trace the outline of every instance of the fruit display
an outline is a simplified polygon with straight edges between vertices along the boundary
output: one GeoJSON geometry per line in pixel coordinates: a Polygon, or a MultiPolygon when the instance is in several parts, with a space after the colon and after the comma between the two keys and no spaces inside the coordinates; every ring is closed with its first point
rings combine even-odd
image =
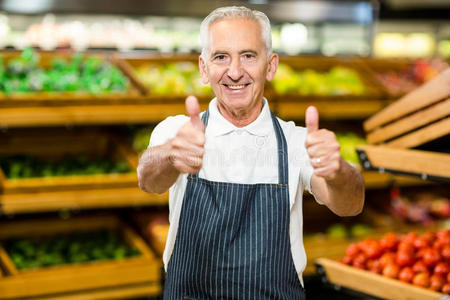
{"type": "Polygon", "coordinates": [[[413,90],[419,86],[437,76],[441,72],[449,66],[445,62],[439,59],[427,60],[423,59],[419,59],[412,62],[408,67],[401,71],[387,70],[389,71],[381,70],[375,73],[375,78],[382,84],[389,94],[396,95],[403,95],[413,90]]]}
{"type": "Polygon", "coordinates": [[[89,56],[85,57],[82,53],[75,54],[71,60],[67,60],[56,58],[52,60],[48,69],[44,69],[40,64],[40,56],[31,48],[27,48],[18,56],[4,62],[0,54],[0,91],[8,94],[15,93],[38,92],[86,92],[94,94],[98,94],[116,92],[124,92],[128,91],[129,85],[129,81],[118,68],[106,61],[98,57],[89,56]]]}
{"type": "MultiPolygon", "coordinates": [[[[373,230],[371,226],[361,223],[357,223],[349,226],[339,223],[337,223],[332,225],[327,228],[325,233],[325,237],[334,238],[359,238],[367,236],[371,234],[373,230]]],[[[313,234],[313,236],[324,236],[321,234],[313,234]]]]}
{"type": "Polygon", "coordinates": [[[9,179],[14,179],[40,177],[64,176],[73,175],[107,174],[114,173],[125,173],[131,171],[130,167],[126,161],[116,161],[106,158],[90,158],[82,155],[75,157],[66,157],[58,161],[49,161],[38,158],[34,156],[24,155],[13,155],[11,156],[4,156],[0,157],[0,166],[5,175],[9,179]]]}
{"type": "Polygon", "coordinates": [[[356,149],[357,146],[367,144],[366,140],[354,133],[349,132],[345,133],[339,133],[339,132],[335,134],[340,145],[340,152],[342,157],[347,161],[355,165],[359,165],[359,161],[356,149]]]}
{"type": "Polygon", "coordinates": [[[209,85],[206,85],[202,83],[198,66],[192,62],[188,61],[177,62],[164,64],[160,63],[144,63],[137,67],[135,70],[138,79],[148,88],[151,95],[170,96],[185,96],[191,94],[198,96],[208,96],[212,95],[212,91],[209,85]]]}
{"type": "Polygon", "coordinates": [[[338,66],[332,67],[328,72],[319,72],[313,69],[295,70],[288,65],[280,62],[275,76],[272,82],[273,87],[276,92],[281,95],[287,94],[310,95],[330,96],[333,95],[363,95],[365,92],[365,87],[360,77],[356,71],[346,67],[338,66]]]}
{"type": "Polygon", "coordinates": [[[402,194],[398,188],[392,188],[390,194],[391,198],[390,203],[390,210],[391,214],[402,220],[413,223],[420,223],[427,226],[436,220],[444,220],[450,218],[450,201],[447,197],[430,193],[420,193],[415,195],[413,199],[402,194]]]}
{"type": "Polygon", "coordinates": [[[392,232],[386,234],[380,239],[368,238],[360,242],[351,244],[347,247],[345,257],[340,261],[346,264],[360,269],[364,269],[393,279],[397,279],[407,283],[445,293],[450,295],[450,229],[442,229],[435,232],[427,232],[420,235],[414,232],[410,232],[404,235],[400,235],[392,232]]]}
{"type": "Polygon", "coordinates": [[[82,232],[63,235],[58,235],[47,237],[42,237],[33,239],[29,238],[17,238],[8,240],[4,242],[4,248],[17,268],[20,270],[32,269],[69,264],[110,260],[116,260],[139,255],[139,250],[129,246],[114,232],[110,230],[103,230],[95,232],[82,232]]]}

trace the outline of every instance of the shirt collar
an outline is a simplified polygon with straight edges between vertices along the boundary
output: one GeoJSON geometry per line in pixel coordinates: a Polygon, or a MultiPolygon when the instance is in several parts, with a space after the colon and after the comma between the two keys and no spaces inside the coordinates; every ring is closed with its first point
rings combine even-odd
{"type": "Polygon", "coordinates": [[[248,132],[253,135],[260,136],[267,136],[272,128],[273,128],[273,124],[271,118],[271,113],[266,98],[263,99],[263,107],[257,119],[248,125],[244,127],[239,128],[234,125],[224,118],[220,113],[217,107],[217,101],[215,97],[209,104],[209,110],[210,114],[207,128],[208,132],[215,136],[218,136],[228,134],[236,130],[244,130],[248,132]]]}

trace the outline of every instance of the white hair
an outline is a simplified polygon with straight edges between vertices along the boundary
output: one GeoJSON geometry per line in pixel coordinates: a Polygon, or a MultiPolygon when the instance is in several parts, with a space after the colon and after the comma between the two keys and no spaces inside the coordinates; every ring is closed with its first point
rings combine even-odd
{"type": "Polygon", "coordinates": [[[206,53],[209,48],[210,39],[209,38],[209,30],[211,25],[215,22],[223,19],[232,18],[245,18],[257,21],[261,25],[262,38],[264,42],[268,59],[272,53],[272,46],[271,29],[270,22],[267,16],[263,13],[259,11],[250,9],[245,7],[230,6],[228,7],[224,7],[218,8],[211,12],[202,22],[200,28],[200,41],[202,49],[201,55],[205,63],[207,57],[206,53]]]}

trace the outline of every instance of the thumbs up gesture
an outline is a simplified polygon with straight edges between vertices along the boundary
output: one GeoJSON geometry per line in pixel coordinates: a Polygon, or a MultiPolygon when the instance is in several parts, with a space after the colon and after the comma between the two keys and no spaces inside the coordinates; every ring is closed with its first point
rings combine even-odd
{"type": "Polygon", "coordinates": [[[185,102],[187,115],[191,118],[179,130],[176,136],[170,142],[170,160],[173,166],[181,173],[198,173],[201,168],[204,153],[205,135],[205,128],[203,123],[199,116],[200,110],[199,104],[197,98],[193,96],[187,97],[185,102]]]}
{"type": "Polygon", "coordinates": [[[340,145],[337,141],[335,134],[331,131],[324,129],[319,129],[319,115],[317,110],[313,105],[307,108],[305,116],[305,120],[307,131],[305,142],[305,146],[307,151],[316,176],[322,177],[328,180],[334,179],[341,167],[340,145]]]}

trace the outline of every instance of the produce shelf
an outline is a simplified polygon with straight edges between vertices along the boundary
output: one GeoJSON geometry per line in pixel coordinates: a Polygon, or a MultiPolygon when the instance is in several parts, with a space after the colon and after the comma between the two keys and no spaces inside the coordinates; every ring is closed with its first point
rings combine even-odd
{"type": "Polygon", "coordinates": [[[400,300],[420,299],[423,300],[442,300],[448,298],[444,294],[405,283],[363,270],[348,266],[339,262],[324,258],[319,258],[317,262],[318,273],[323,276],[323,279],[337,286],[340,286],[385,299],[400,300]]]}
{"type": "MultiPolygon", "coordinates": [[[[0,228],[0,240],[4,241],[11,238],[35,237],[77,232],[91,232],[95,230],[111,230],[119,233],[129,245],[139,250],[140,255],[120,260],[116,260],[49,267],[31,270],[18,270],[4,249],[0,254],[0,263],[8,274],[0,279],[0,299],[7,299],[46,296],[52,297],[58,293],[67,293],[104,288],[128,288],[128,285],[141,284],[148,284],[148,288],[153,286],[155,294],[161,290],[154,288],[159,285],[161,264],[139,236],[129,227],[113,215],[79,217],[66,220],[56,219],[48,219],[4,222],[0,228]]],[[[114,291],[108,290],[109,294],[114,291]]]]}
{"type": "Polygon", "coordinates": [[[433,182],[409,176],[396,176],[392,174],[388,173],[381,173],[374,171],[363,171],[362,174],[365,184],[365,188],[368,189],[386,188],[394,185],[397,186],[412,186],[432,184],[433,182]]]}
{"type": "Polygon", "coordinates": [[[0,168],[0,194],[31,193],[76,190],[127,187],[137,187],[137,178],[135,170],[135,155],[125,143],[100,130],[73,130],[71,131],[59,131],[55,133],[49,132],[36,132],[24,133],[19,136],[5,134],[0,139],[2,146],[0,150],[0,158],[5,157],[12,159],[19,154],[25,156],[8,165],[8,161],[3,161],[2,167],[11,167],[11,173],[14,166],[21,168],[16,177],[10,178],[5,174],[5,170],[0,168]],[[98,169],[97,174],[71,175],[71,170],[79,159],[95,164],[98,169]],[[115,166],[111,174],[102,166],[108,162],[112,166],[120,162],[124,169],[120,172],[115,166]],[[29,172],[46,169],[51,173],[45,176],[41,172],[30,178],[24,174],[27,168],[29,172]],[[73,161],[69,164],[56,164],[60,159],[63,163],[66,159],[73,161]],[[26,159],[35,159],[34,163],[39,165],[32,166],[26,159]],[[63,170],[63,173],[55,173],[63,170]]]}
{"type": "Polygon", "coordinates": [[[83,209],[126,207],[132,207],[156,205],[168,205],[168,193],[162,194],[148,194],[142,191],[137,187],[131,187],[127,188],[119,188],[92,190],[66,191],[51,192],[47,193],[23,194],[0,195],[0,214],[28,213],[58,211],[64,209],[72,209],[76,210],[83,209]]]}
{"type": "Polygon", "coordinates": [[[388,147],[366,145],[356,147],[360,159],[363,165],[366,170],[375,170],[383,173],[388,172],[396,174],[413,176],[431,180],[450,182],[450,155],[441,153],[427,151],[403,149],[399,149],[388,147]]]}
{"type": "MultiPolygon", "coordinates": [[[[18,107],[0,108],[0,127],[4,128],[53,126],[92,125],[123,124],[133,124],[152,123],[159,122],[167,117],[186,113],[184,101],[177,103],[169,103],[122,105],[101,105],[71,106],[48,106],[18,107]]],[[[207,103],[200,103],[201,109],[204,110],[207,108],[207,103]]]]}

